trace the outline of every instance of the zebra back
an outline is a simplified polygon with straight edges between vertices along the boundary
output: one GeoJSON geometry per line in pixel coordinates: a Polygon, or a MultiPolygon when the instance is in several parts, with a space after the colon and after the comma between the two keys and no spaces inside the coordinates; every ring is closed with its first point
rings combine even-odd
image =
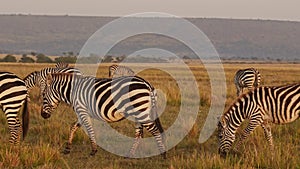
{"type": "Polygon", "coordinates": [[[244,88],[250,89],[255,88],[256,88],[260,85],[261,77],[259,71],[254,68],[249,68],[245,69],[241,69],[236,72],[234,79],[234,83],[236,87],[237,91],[237,96],[238,96],[242,93],[244,88]]]}
{"type": "Polygon", "coordinates": [[[124,76],[134,76],[135,74],[133,70],[126,66],[118,65],[113,65],[109,66],[109,76],[110,78],[124,76]]]}
{"type": "Polygon", "coordinates": [[[246,118],[255,118],[252,113],[258,113],[263,116],[267,116],[269,121],[273,123],[282,124],[291,122],[299,118],[300,108],[300,83],[288,85],[278,86],[262,86],[255,89],[245,94],[240,96],[229,108],[223,115],[223,118],[227,119],[228,123],[232,121],[236,125],[242,120],[246,118]]]}

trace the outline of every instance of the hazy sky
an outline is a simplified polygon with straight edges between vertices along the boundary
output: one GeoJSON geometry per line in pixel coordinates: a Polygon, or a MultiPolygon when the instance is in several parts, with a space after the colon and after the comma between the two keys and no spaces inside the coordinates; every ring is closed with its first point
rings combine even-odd
{"type": "Polygon", "coordinates": [[[163,12],[182,17],[207,17],[236,18],[259,19],[293,20],[300,21],[300,0],[0,0],[0,14],[36,14],[59,15],[81,15],[104,16],[122,16],[136,13],[149,12],[163,12]]]}

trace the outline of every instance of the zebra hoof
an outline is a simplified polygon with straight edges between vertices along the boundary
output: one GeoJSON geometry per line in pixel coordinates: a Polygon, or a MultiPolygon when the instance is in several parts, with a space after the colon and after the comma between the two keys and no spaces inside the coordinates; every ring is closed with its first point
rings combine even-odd
{"type": "Polygon", "coordinates": [[[231,153],[236,156],[241,156],[243,154],[237,150],[233,150],[231,153]]]}
{"type": "Polygon", "coordinates": [[[219,153],[221,158],[225,159],[227,157],[227,153],[225,152],[221,152],[219,153]]]}
{"type": "Polygon", "coordinates": [[[92,150],[92,153],[91,151],[90,156],[94,156],[96,154],[97,150],[92,150]]]}
{"type": "Polygon", "coordinates": [[[164,158],[162,159],[167,159],[167,155],[166,152],[165,152],[160,155],[164,158]]]}
{"type": "Polygon", "coordinates": [[[65,154],[69,154],[70,152],[70,148],[65,148],[63,152],[65,154]]]}
{"type": "Polygon", "coordinates": [[[128,155],[124,156],[124,159],[131,159],[132,157],[132,155],[126,154],[128,155]]]}

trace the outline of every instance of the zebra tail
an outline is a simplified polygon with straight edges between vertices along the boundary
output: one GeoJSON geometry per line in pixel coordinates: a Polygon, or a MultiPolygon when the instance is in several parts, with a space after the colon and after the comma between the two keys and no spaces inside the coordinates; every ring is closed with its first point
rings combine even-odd
{"type": "Polygon", "coordinates": [[[22,125],[23,137],[23,141],[26,136],[28,131],[29,125],[29,119],[28,104],[28,100],[30,99],[26,98],[23,106],[22,119],[22,125]]]}

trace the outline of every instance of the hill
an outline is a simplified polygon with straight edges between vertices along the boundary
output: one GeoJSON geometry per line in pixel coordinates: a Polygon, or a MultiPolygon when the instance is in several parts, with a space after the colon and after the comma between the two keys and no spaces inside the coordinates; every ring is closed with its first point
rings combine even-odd
{"type": "MultiPolygon", "coordinates": [[[[275,60],[300,61],[300,22],[262,20],[213,19],[203,18],[188,18],[188,20],[198,27],[205,33],[215,46],[222,59],[241,59],[264,60],[275,60]]],[[[66,52],[78,53],[81,48],[89,37],[102,26],[117,18],[111,17],[92,17],[70,16],[44,16],[22,15],[0,15],[1,28],[0,31],[0,53],[9,53],[18,54],[34,52],[50,55],[61,55],[66,52]]],[[[137,50],[152,47],[157,47],[171,51],[181,57],[187,56],[193,58],[193,53],[186,47],[173,39],[158,35],[140,35],[128,39],[120,43],[110,51],[109,55],[127,55],[137,50]]]]}

